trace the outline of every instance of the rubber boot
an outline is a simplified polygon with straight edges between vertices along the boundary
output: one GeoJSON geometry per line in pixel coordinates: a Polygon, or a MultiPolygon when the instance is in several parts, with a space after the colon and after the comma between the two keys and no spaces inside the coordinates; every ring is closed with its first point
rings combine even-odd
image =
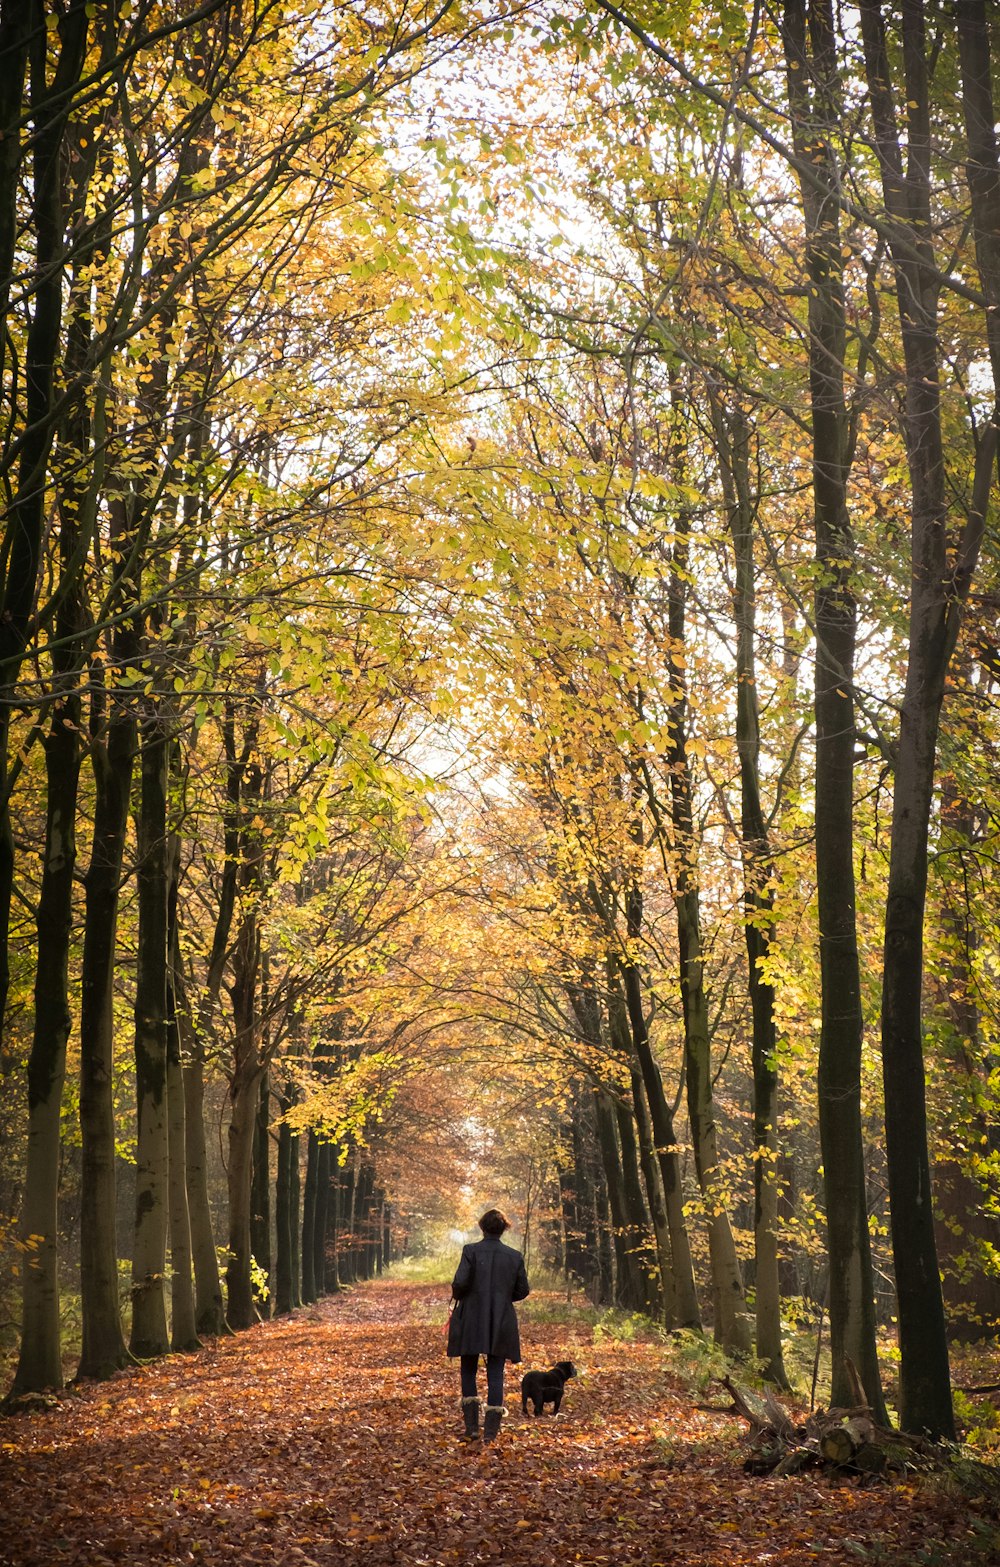
{"type": "Polygon", "coordinates": [[[492,1406],[487,1404],[484,1409],[483,1442],[489,1442],[494,1440],[498,1433],[504,1410],[503,1406],[492,1406]]]}
{"type": "Polygon", "coordinates": [[[462,1398],[462,1409],[465,1422],[464,1439],[469,1441],[479,1439],[479,1419],[480,1407],[478,1395],[462,1398]]]}

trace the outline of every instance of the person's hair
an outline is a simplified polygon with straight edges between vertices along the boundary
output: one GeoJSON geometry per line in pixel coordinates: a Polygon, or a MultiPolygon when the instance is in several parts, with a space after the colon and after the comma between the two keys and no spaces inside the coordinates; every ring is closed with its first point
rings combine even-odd
{"type": "Polygon", "coordinates": [[[501,1236],[509,1227],[509,1223],[503,1213],[494,1208],[484,1213],[478,1222],[480,1228],[484,1235],[501,1236]]]}

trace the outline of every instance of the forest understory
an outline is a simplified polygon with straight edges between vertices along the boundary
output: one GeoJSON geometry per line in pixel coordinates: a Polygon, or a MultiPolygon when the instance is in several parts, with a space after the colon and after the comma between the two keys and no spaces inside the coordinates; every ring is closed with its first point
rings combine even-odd
{"type": "Polygon", "coordinates": [[[462,1444],[456,1366],[445,1358],[446,1287],[378,1280],[208,1346],[194,1354],[139,1366],[107,1383],[76,1386],[45,1410],[11,1417],[0,1427],[0,1562],[5,1567],[171,1563],[396,1564],[429,1567],[495,1561],[544,1567],[576,1562],[704,1567],[802,1567],[805,1563],[965,1567],[1000,1560],[1000,1529],[987,1508],[947,1493],[937,1477],[916,1476],[908,1484],[862,1483],[819,1474],[760,1480],[744,1473],[745,1435],[733,1417],[699,1408],[706,1396],[684,1381],[662,1340],[622,1342],[601,1334],[553,1295],[536,1294],[522,1314],[523,1367],[509,1369],[506,1418],[499,1439],[488,1447],[462,1444]],[[558,1417],[522,1418],[516,1387],[520,1373],[568,1356],[581,1368],[558,1417]]]}

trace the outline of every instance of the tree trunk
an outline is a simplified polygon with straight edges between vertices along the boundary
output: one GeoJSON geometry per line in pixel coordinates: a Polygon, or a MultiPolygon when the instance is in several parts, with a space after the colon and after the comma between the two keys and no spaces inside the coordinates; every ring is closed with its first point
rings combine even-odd
{"type": "Polygon", "coordinates": [[[184,1049],[183,1083],[185,1110],[186,1181],[195,1283],[195,1325],[198,1336],[213,1337],[225,1332],[225,1311],[208,1189],[208,1154],[205,1133],[204,1106],[204,1071],[203,1048],[192,1027],[186,1011],[182,1009],[180,1019],[184,1049]]]}
{"type": "Polygon", "coordinates": [[[187,1169],[185,1095],[181,1054],[181,1035],[174,981],[180,962],[177,935],[177,882],[180,854],[179,838],[172,834],[169,857],[170,873],[168,900],[168,948],[170,955],[167,983],[167,1024],[166,1079],[168,1131],[168,1191],[171,1279],[171,1349],[176,1352],[192,1351],[200,1347],[196,1329],[196,1308],[192,1269],[192,1243],[187,1191],[187,1169]]]}
{"type": "Polygon", "coordinates": [[[330,1143],[324,1140],[319,1143],[317,1162],[317,1176],[312,1238],[313,1258],[313,1272],[318,1296],[326,1295],[327,1291],[326,1267],[327,1263],[327,1233],[330,1202],[331,1168],[333,1161],[333,1149],[330,1143]]]}
{"type": "Polygon", "coordinates": [[[744,923],[752,1022],[752,1065],[754,1085],[754,1143],[756,1354],[770,1380],[780,1387],[788,1388],[782,1350],[778,1250],[777,1034],[775,1024],[775,993],[765,974],[774,935],[774,864],[761,796],[759,699],[756,672],[756,586],[754,543],[756,504],[751,492],[749,434],[746,418],[739,409],[726,410],[715,395],[711,395],[713,425],[732,542],[734,563],[734,617],[736,625],[736,736],[740,767],[741,803],[741,853],[744,888],[744,923]]]}
{"type": "Polygon", "coordinates": [[[663,1292],[655,1242],[640,1175],[635,1118],[631,1110],[619,1098],[614,1103],[621,1159],[626,1247],[632,1257],[641,1280],[644,1303],[640,1309],[653,1316],[663,1315],[663,1292]]]}
{"type": "MultiPolygon", "coordinates": [[[[799,190],[807,233],[815,548],[818,569],[815,589],[816,857],[820,931],[821,1021],[818,1086],[830,1263],[831,1403],[847,1405],[851,1398],[848,1359],[855,1364],[876,1419],[886,1419],[875,1345],[874,1286],[871,1263],[861,1119],[862,1016],[855,901],[853,786],[855,723],[853,678],[857,615],[853,583],[854,544],[847,503],[849,428],[844,388],[846,324],[839,212],[836,200],[802,177],[799,190]]],[[[840,177],[832,153],[840,104],[830,0],[817,0],[808,6],[809,51],[805,0],[785,0],[783,37],[794,144],[799,160],[826,173],[832,190],[840,177]]]]}
{"type": "Polygon", "coordinates": [[[253,1159],[261,1070],[258,1065],[256,1070],[244,1069],[231,1088],[227,1181],[229,1216],[229,1260],[226,1272],[227,1307],[226,1322],[233,1331],[241,1331],[254,1325],[259,1319],[254,1300],[251,1270],[251,1192],[253,1159]]]}
{"type": "Polygon", "coordinates": [[[259,1269],[267,1275],[268,1284],[262,1291],[255,1291],[255,1303],[261,1316],[267,1319],[271,1312],[271,1282],[272,1274],[270,1188],[270,1144],[269,1113],[270,1097],[269,1074],[265,1067],[261,1078],[255,1132],[251,1196],[251,1248],[253,1257],[259,1269]]]}
{"type": "Polygon", "coordinates": [[[28,1067],[28,1127],[27,1160],[20,1232],[23,1251],[21,1348],[11,1394],[63,1386],[58,1279],[58,1201],[61,1105],[66,1059],[66,1046],[71,1024],[68,993],[68,964],[72,927],[72,902],[75,861],[75,825],[79,771],[79,702],[74,695],[54,704],[50,733],[45,743],[47,790],[46,838],[37,919],[37,955],[34,1032],[28,1067]]]}
{"type": "MultiPolygon", "coordinates": [[[[233,1019],[233,1065],[230,1087],[229,1163],[227,1172],[229,1203],[229,1260],[227,1268],[227,1324],[235,1331],[252,1326],[258,1319],[253,1293],[251,1235],[253,1161],[261,1078],[267,1063],[261,1052],[261,1022],[258,991],[261,955],[258,915],[261,886],[263,846],[259,828],[255,823],[262,797],[263,773],[253,756],[260,720],[256,713],[244,736],[244,753],[237,763],[229,735],[226,742],[230,787],[235,773],[237,802],[242,800],[242,818],[239,822],[239,883],[246,896],[233,951],[230,993],[233,1019]]],[[[234,805],[231,815],[235,821],[239,819],[234,805]]]]}
{"type": "Polygon", "coordinates": [[[275,1201],[275,1313],[281,1316],[292,1311],[294,1303],[294,1284],[293,1238],[298,1224],[297,1203],[293,1205],[293,1157],[297,1159],[297,1150],[293,1153],[293,1137],[290,1125],[284,1118],[293,1107],[293,1091],[290,1085],[284,1084],[278,1090],[280,1121],[279,1119],[275,1201]]]}
{"type": "Polygon", "coordinates": [[[623,1175],[613,1105],[606,1091],[595,1085],[594,1094],[598,1136],[612,1218],[616,1266],[615,1303],[630,1311],[645,1311],[647,1304],[644,1277],[634,1250],[629,1243],[629,1227],[623,1188],[623,1175]]]}
{"type": "Polygon", "coordinates": [[[164,1289],[168,1216],[167,1031],[166,1025],[168,948],[167,941],[167,745],[158,707],[148,703],[140,747],[141,798],[138,826],[138,877],[139,925],[135,1010],[135,1044],[137,1119],[135,1234],[132,1275],[133,1310],[130,1349],[135,1356],[147,1358],[166,1353],[169,1347],[164,1289]]]}
{"type": "Polygon", "coordinates": [[[674,1285],[674,1306],[677,1326],[700,1332],[702,1326],[685,1215],[678,1145],[674,1130],[672,1112],[664,1093],[661,1075],[648,1039],[638,970],[629,962],[621,968],[633,1048],[645,1092],[662,1182],[671,1249],[671,1274],[674,1285]]]}
{"type": "MultiPolygon", "coordinates": [[[[686,612],[689,575],[689,514],[683,507],[677,517],[668,594],[668,626],[670,634],[667,664],[673,698],[669,721],[670,747],[668,753],[676,883],[675,901],[686,1071],[687,1104],[697,1174],[705,1209],[711,1265],[715,1337],[729,1352],[748,1353],[750,1348],[742,1276],[728,1212],[728,1198],[719,1169],[712,1075],[710,1030],[702,946],[698,851],[693,803],[693,785],[688,747],[688,675],[683,653],[686,643],[686,612]]],[[[684,437],[681,432],[682,407],[676,407],[671,468],[678,483],[685,481],[684,437]]],[[[633,940],[641,934],[642,904],[640,888],[632,887],[627,900],[628,933],[633,940]]]]}
{"type": "MultiPolygon", "coordinates": [[[[5,473],[6,523],[0,558],[0,1021],[2,1025],[9,984],[9,914],[14,885],[14,844],[10,818],[9,722],[36,599],[49,495],[46,477],[56,424],[53,391],[60,356],[66,252],[65,237],[67,183],[63,171],[64,135],[85,58],[88,22],[83,0],[74,0],[61,18],[57,35],[50,35],[40,4],[17,7],[18,19],[0,18],[4,84],[0,91],[0,123],[5,134],[0,159],[4,185],[0,199],[0,259],[5,265],[0,296],[7,310],[14,253],[21,233],[17,190],[22,154],[22,91],[28,62],[32,161],[28,182],[30,227],[36,242],[34,274],[25,293],[31,304],[23,357],[24,405],[8,409],[18,455],[17,484],[5,473]],[[57,36],[58,50],[51,86],[46,68],[57,36]]],[[[80,538],[92,515],[81,511],[88,488],[79,475],[86,424],[83,404],[75,397],[64,414],[64,444],[73,478],[59,489],[60,604],[57,612],[50,728],[45,742],[46,826],[38,907],[33,1037],[28,1063],[28,1120],[25,1181],[20,1223],[22,1302],[21,1342],[11,1395],[63,1385],[58,1264],[58,1202],[62,1094],[71,1021],[68,986],[76,847],[75,833],[80,761],[80,538]]],[[[75,336],[79,355],[85,354],[88,336],[82,317],[75,336]]],[[[12,340],[5,314],[0,354],[6,359],[12,340]]],[[[83,158],[80,167],[83,196],[91,160],[83,158]]]]}
{"type": "MultiPolygon", "coordinates": [[[[616,1302],[631,1311],[644,1311],[648,1308],[646,1278],[631,1231],[632,1216],[628,1207],[625,1175],[618,1138],[614,1105],[609,1093],[599,1084],[594,1084],[593,1095],[598,1143],[611,1212],[613,1240],[616,1263],[616,1302]]],[[[582,1040],[597,1053],[606,1047],[602,1027],[600,1006],[596,992],[588,977],[582,983],[566,987],[582,1040]]]]}
{"type": "Polygon", "coordinates": [[[301,1239],[302,1231],[300,1221],[301,1197],[300,1136],[294,1133],[291,1138],[289,1165],[289,1195],[291,1238],[291,1296],[293,1309],[303,1305],[301,1279],[301,1239]]]}
{"type": "MultiPolygon", "coordinates": [[[[14,871],[14,844],[10,818],[9,725],[18,673],[25,655],[29,625],[35,606],[48,494],[46,476],[56,425],[52,391],[60,356],[66,250],[63,169],[64,135],[87,54],[88,10],[84,0],[71,0],[60,20],[57,35],[50,36],[41,0],[28,0],[0,17],[0,43],[4,46],[0,111],[0,174],[5,182],[0,197],[0,298],[5,310],[0,363],[7,358],[11,343],[7,314],[17,246],[24,231],[18,203],[22,171],[23,87],[28,66],[31,165],[25,184],[30,196],[28,225],[36,240],[33,274],[26,291],[31,311],[18,378],[24,389],[23,418],[18,420],[16,484],[9,471],[4,476],[6,519],[0,554],[0,785],[0,1027],[3,1021],[9,983],[8,942],[14,871]],[[56,36],[60,42],[52,81],[47,80],[50,50],[56,36]]],[[[39,1080],[49,1074],[40,1064],[39,1080]]]]}
{"type": "Polygon", "coordinates": [[[676,897],[682,999],[684,1015],[687,1100],[697,1175],[706,1211],[712,1277],[715,1337],[728,1352],[747,1354],[750,1350],[742,1277],[728,1212],[728,1199],[719,1172],[707,1003],[704,989],[699,900],[697,892],[690,887],[676,897]]]}
{"type": "Polygon", "coordinates": [[[350,1252],[345,1255],[344,1247],[350,1245],[349,1218],[345,1221],[345,1200],[349,1205],[351,1184],[339,1162],[340,1149],[334,1148],[331,1153],[327,1221],[326,1229],[328,1238],[327,1255],[324,1271],[325,1289],[327,1293],[339,1291],[345,1283],[352,1279],[350,1252]]]}
{"type": "Polygon", "coordinates": [[[578,1104],[580,1090],[578,1083],[572,1085],[569,1118],[566,1127],[566,1152],[565,1167],[560,1170],[560,1192],[565,1240],[565,1263],[567,1278],[586,1289],[590,1278],[594,1249],[587,1245],[586,1217],[589,1210],[585,1189],[586,1169],[583,1153],[583,1141],[578,1104]]]}
{"type": "Polygon", "coordinates": [[[657,1159],[651,1121],[640,1071],[637,1063],[630,1068],[630,1083],[632,1100],[638,1137],[638,1156],[648,1208],[652,1223],[660,1285],[661,1315],[668,1329],[674,1325],[676,1313],[669,1224],[657,1159]]]}
{"type": "Polygon", "coordinates": [[[92,737],[91,752],[95,782],[94,821],[90,862],[85,878],[86,908],[81,981],[80,1040],[81,1209],[80,1241],[82,1348],[77,1377],[104,1379],[131,1360],[122,1329],[117,1260],[115,1151],[116,1145],[113,1097],[114,1041],[114,983],[119,892],[128,819],[136,731],[131,709],[116,700],[108,722],[107,738],[92,737]]]}
{"type": "Polygon", "coordinates": [[[319,1143],[315,1132],[310,1128],[307,1135],[307,1151],[301,1238],[301,1297],[304,1304],[314,1303],[318,1297],[314,1263],[315,1255],[313,1241],[315,1222],[319,1154],[319,1143]]]}

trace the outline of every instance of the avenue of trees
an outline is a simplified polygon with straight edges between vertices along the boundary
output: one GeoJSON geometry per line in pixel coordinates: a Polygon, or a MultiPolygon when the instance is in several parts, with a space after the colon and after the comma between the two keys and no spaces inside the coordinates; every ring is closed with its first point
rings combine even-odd
{"type": "Polygon", "coordinates": [[[0,736],[1,1300],[16,1398],[246,1327],[381,1269],[423,1226],[466,1221],[470,1190],[515,1204],[529,1254],[609,1303],[714,1337],[783,1386],[789,1312],[829,1313],[833,1404],[852,1404],[856,1380],[885,1417],[878,1334],[898,1334],[900,1376],[891,1414],[904,1429],[953,1436],[948,1339],[994,1336],[1000,1322],[1000,1061],[995,1004],[1000,659],[996,385],[1000,385],[1000,29],[984,0],[646,6],[324,0],[0,0],[0,736]],[[80,1359],[68,1362],[67,1301],[79,1302],[80,1359]]]}

